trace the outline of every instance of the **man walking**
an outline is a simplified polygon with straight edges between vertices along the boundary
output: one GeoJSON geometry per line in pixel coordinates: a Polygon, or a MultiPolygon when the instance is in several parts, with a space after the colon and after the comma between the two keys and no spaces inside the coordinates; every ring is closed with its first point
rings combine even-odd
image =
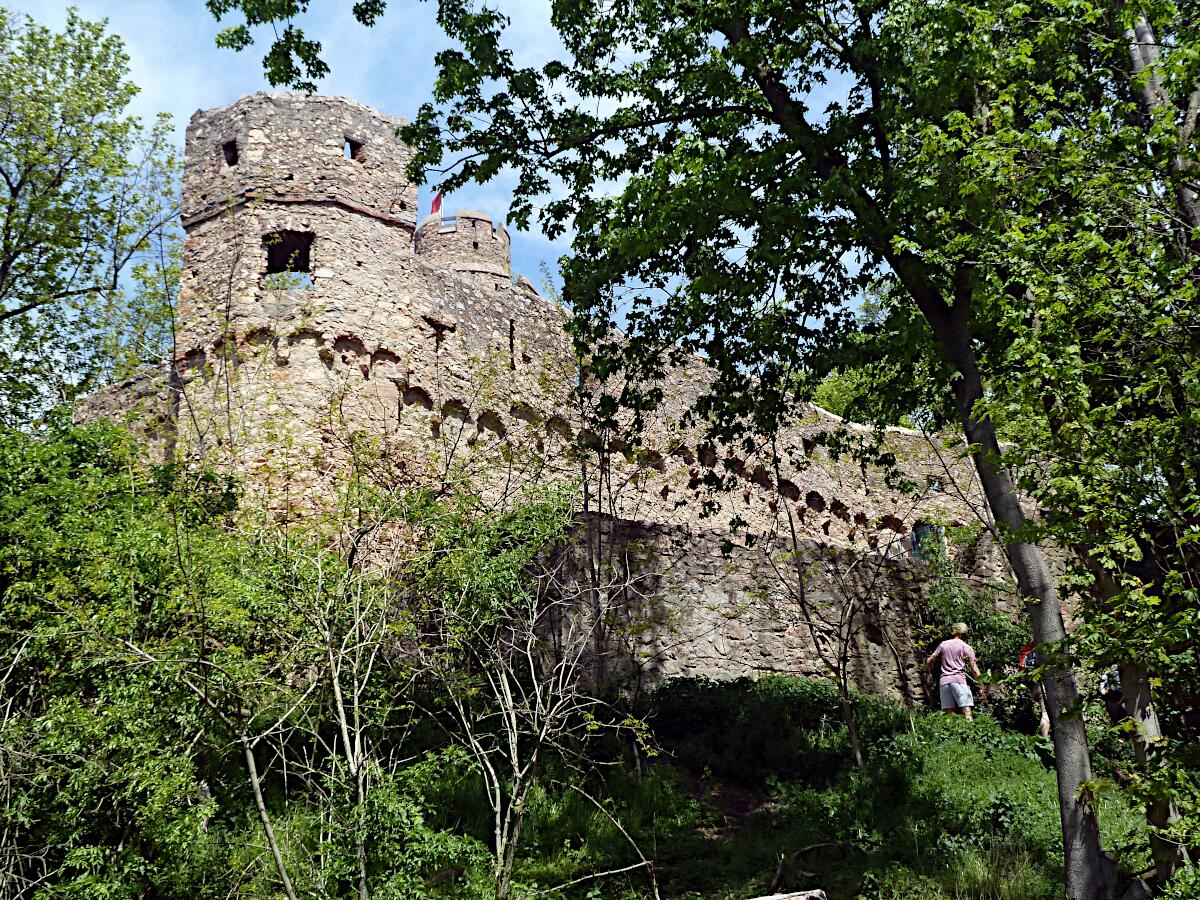
{"type": "Polygon", "coordinates": [[[972,718],[973,696],[966,680],[965,667],[968,659],[973,674],[977,679],[980,675],[974,650],[964,639],[968,630],[965,622],[954,623],[951,629],[953,637],[940,643],[926,663],[926,668],[931,671],[937,659],[941,661],[939,688],[941,709],[946,713],[962,713],[969,722],[972,718]]]}

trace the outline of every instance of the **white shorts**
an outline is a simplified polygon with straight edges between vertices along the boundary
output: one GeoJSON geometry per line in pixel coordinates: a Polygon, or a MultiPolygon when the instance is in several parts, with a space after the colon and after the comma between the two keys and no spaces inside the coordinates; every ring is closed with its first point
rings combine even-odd
{"type": "Polygon", "coordinates": [[[973,695],[968,685],[963,683],[949,683],[940,685],[940,700],[942,710],[973,707],[973,695]]]}

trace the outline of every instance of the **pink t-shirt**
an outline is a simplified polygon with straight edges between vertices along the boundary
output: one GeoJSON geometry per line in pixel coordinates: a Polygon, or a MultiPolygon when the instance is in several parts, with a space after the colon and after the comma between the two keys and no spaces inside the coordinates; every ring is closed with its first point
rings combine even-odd
{"type": "Polygon", "coordinates": [[[966,684],[965,669],[965,660],[969,658],[972,663],[976,663],[975,652],[970,645],[958,638],[953,638],[942,642],[938,645],[935,655],[940,655],[941,661],[941,676],[939,684],[966,684]]]}

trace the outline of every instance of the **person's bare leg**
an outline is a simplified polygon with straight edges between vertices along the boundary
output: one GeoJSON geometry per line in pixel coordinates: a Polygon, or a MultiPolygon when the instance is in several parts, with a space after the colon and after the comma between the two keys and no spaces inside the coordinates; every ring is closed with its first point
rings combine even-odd
{"type": "Polygon", "coordinates": [[[963,714],[967,721],[972,721],[972,707],[963,707],[963,714]]]}

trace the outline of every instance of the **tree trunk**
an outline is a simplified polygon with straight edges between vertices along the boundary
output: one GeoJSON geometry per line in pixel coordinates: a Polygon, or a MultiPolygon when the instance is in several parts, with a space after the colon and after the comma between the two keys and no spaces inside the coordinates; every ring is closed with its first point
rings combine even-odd
{"type": "Polygon", "coordinates": [[[359,900],[370,900],[370,895],[368,883],[366,852],[365,846],[366,834],[365,805],[365,793],[363,783],[363,772],[355,772],[356,786],[356,807],[355,811],[356,823],[356,835],[355,840],[356,858],[358,869],[358,892],[359,900]]]}
{"type": "Polygon", "coordinates": [[[855,716],[851,699],[843,687],[841,699],[841,705],[843,717],[847,726],[849,738],[855,763],[860,770],[865,768],[865,764],[855,716]]]}
{"type": "MultiPolygon", "coordinates": [[[[1152,701],[1150,681],[1144,669],[1129,662],[1119,665],[1121,686],[1126,713],[1135,726],[1131,736],[1137,761],[1142,764],[1149,762],[1151,746],[1164,736],[1152,701]]],[[[1156,877],[1160,885],[1166,883],[1187,860],[1185,848],[1181,844],[1165,839],[1158,833],[1178,818],[1178,812],[1169,800],[1154,800],[1147,805],[1147,821],[1152,827],[1150,842],[1156,877]]]]}
{"type": "MultiPolygon", "coordinates": [[[[1137,99],[1148,120],[1164,115],[1174,120],[1176,111],[1156,69],[1160,52],[1152,27],[1143,15],[1138,15],[1132,27],[1126,29],[1125,37],[1129,45],[1131,74],[1136,81],[1134,88],[1137,99]]],[[[1194,163],[1183,154],[1173,153],[1168,164],[1178,211],[1190,229],[1200,228],[1200,195],[1194,186],[1194,163]]],[[[1196,124],[1196,113],[1190,108],[1179,132],[1180,144],[1186,147],[1196,124]]],[[[1188,237],[1187,242],[1194,250],[1200,249],[1196,240],[1188,237]]]]}
{"type": "MultiPolygon", "coordinates": [[[[952,306],[945,303],[940,273],[930,270],[922,256],[898,249],[892,244],[893,225],[869,192],[860,189],[847,197],[847,204],[882,257],[888,262],[932,329],[942,357],[961,376],[953,385],[955,404],[967,441],[979,448],[972,456],[994,518],[1008,539],[1006,553],[1030,612],[1035,641],[1039,644],[1057,641],[1066,636],[1055,584],[1039,548],[1019,539],[1026,520],[1014,483],[999,463],[999,447],[993,423],[986,417],[975,419],[975,404],[984,398],[981,376],[971,347],[970,322],[973,271],[964,264],[955,273],[952,306]]],[[[1073,673],[1067,668],[1050,671],[1044,683],[1051,720],[1065,857],[1064,876],[1066,900],[1108,900],[1113,896],[1115,872],[1101,850],[1098,821],[1085,786],[1092,780],[1085,727],[1078,713],[1078,700],[1073,673]]],[[[774,121],[804,150],[818,177],[827,182],[842,164],[804,118],[804,106],[796,101],[765,59],[746,70],[769,104],[774,121]]],[[[739,45],[749,37],[747,21],[733,18],[719,27],[731,45],[739,45]]]]}
{"type": "MultiPolygon", "coordinates": [[[[1161,52],[1152,28],[1144,15],[1138,15],[1125,33],[1129,45],[1131,74],[1135,82],[1134,90],[1148,122],[1156,116],[1169,115],[1174,122],[1176,111],[1156,69],[1161,52]]],[[[1131,663],[1119,666],[1125,709],[1135,726],[1132,737],[1136,758],[1140,764],[1148,762],[1150,745],[1164,737],[1152,702],[1149,678],[1145,670],[1131,663]]],[[[1173,183],[1177,212],[1190,229],[1200,228],[1200,196],[1195,187],[1194,162],[1181,154],[1173,154],[1169,168],[1173,183]]],[[[1186,849],[1151,832],[1151,849],[1159,884],[1165,883],[1186,860],[1186,849]]],[[[1147,806],[1147,820],[1155,831],[1164,828],[1179,815],[1170,801],[1154,801],[1147,806]]],[[[1193,92],[1178,133],[1179,145],[1186,146],[1192,138],[1197,124],[1197,108],[1200,104],[1200,85],[1193,92]]],[[[1200,241],[1190,235],[1186,242],[1194,252],[1200,249],[1200,241]]]]}
{"type": "Polygon", "coordinates": [[[239,739],[243,747],[247,770],[259,818],[286,895],[291,900],[298,900],[284,863],[282,856],[265,804],[261,789],[261,784],[257,768],[252,745],[245,735],[241,735],[239,739]]]}
{"type": "MultiPolygon", "coordinates": [[[[982,381],[971,346],[967,325],[970,301],[962,295],[954,307],[947,307],[939,293],[928,289],[916,300],[935,334],[941,353],[960,375],[953,385],[955,405],[968,443],[977,448],[972,456],[990,508],[1007,541],[1005,550],[1030,616],[1035,643],[1039,645],[1061,640],[1066,635],[1055,581],[1039,548],[1019,538],[1027,521],[1015,486],[1000,462],[1000,450],[993,423],[986,416],[977,418],[974,409],[984,396],[982,381]]],[[[1115,876],[1112,864],[1102,852],[1098,821],[1088,785],[1092,778],[1086,731],[1081,715],[1074,673],[1065,667],[1048,671],[1043,681],[1051,724],[1065,861],[1064,872],[1066,900],[1102,900],[1113,896],[1115,876]]],[[[959,272],[958,293],[966,294],[969,273],[959,272]]]]}
{"type": "MultiPolygon", "coordinates": [[[[1144,668],[1131,662],[1123,662],[1118,667],[1125,715],[1132,721],[1133,729],[1129,735],[1138,763],[1144,765],[1150,760],[1150,747],[1165,737],[1153,703],[1149,675],[1144,668]]],[[[1161,838],[1157,833],[1178,818],[1178,812],[1170,801],[1148,802],[1146,810],[1147,823],[1151,826],[1150,846],[1155,865],[1156,880],[1164,885],[1187,860],[1185,847],[1161,838]]],[[[1109,573],[1093,558],[1087,547],[1079,546],[1075,550],[1095,577],[1094,593],[1098,604],[1105,606],[1119,593],[1119,586],[1109,573]]]]}

